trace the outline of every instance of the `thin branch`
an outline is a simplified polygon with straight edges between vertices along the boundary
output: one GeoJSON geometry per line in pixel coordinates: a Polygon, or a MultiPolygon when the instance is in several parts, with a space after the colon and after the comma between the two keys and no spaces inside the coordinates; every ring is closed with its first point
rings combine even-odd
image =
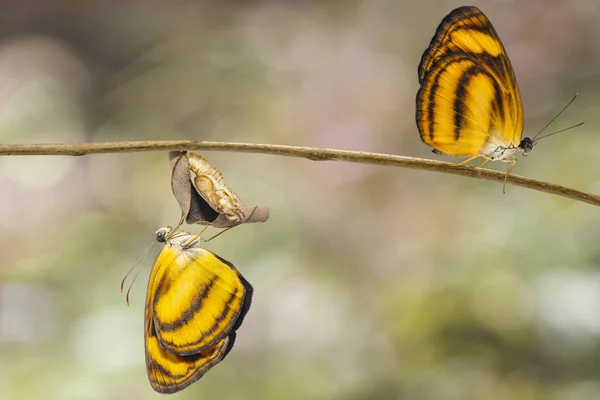
{"type": "MultiPolygon", "coordinates": [[[[196,150],[227,151],[278,155],[304,158],[315,161],[343,161],[356,163],[402,167],[406,168],[452,174],[498,182],[504,182],[505,173],[486,169],[459,165],[446,162],[384,154],[342,150],[267,144],[258,144],[181,140],[179,141],[149,141],[51,144],[0,144],[0,156],[7,155],[50,155],[77,156],[93,154],[140,152],[145,151],[196,150]]],[[[564,197],[594,205],[600,207],[600,196],[555,184],[510,174],[507,179],[507,183],[518,186],[564,197]]]]}

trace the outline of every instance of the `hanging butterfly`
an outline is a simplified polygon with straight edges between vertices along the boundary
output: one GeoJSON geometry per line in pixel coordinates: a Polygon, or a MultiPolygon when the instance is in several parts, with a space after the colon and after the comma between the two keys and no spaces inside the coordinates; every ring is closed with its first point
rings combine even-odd
{"type": "MultiPolygon", "coordinates": [[[[416,98],[416,120],[421,139],[434,149],[434,153],[468,157],[461,165],[481,156],[484,160],[479,167],[491,160],[497,160],[512,164],[507,169],[507,176],[516,162],[516,153],[521,152],[525,155],[531,152],[538,140],[560,132],[555,132],[539,137],[543,131],[559,114],[533,138],[522,137],[523,119],[522,101],[514,72],[504,46],[490,21],[476,6],[464,6],[451,11],[441,22],[429,46],[422,56],[418,71],[420,88],[416,98]]],[[[563,110],[575,100],[577,94],[563,110]]]]}
{"type": "Polygon", "coordinates": [[[237,330],[240,326],[250,306],[253,292],[252,286],[232,264],[200,246],[200,240],[185,232],[177,232],[171,235],[171,227],[159,229],[156,234],[157,241],[165,245],[156,259],[149,279],[145,309],[145,352],[148,378],[153,389],[161,393],[172,393],[182,390],[200,378],[226,356],[233,347],[237,330]]]}

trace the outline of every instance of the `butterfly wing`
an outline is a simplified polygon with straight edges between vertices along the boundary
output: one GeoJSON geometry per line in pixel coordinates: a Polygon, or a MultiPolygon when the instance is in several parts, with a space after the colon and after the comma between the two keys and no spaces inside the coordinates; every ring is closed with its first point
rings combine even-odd
{"type": "Polygon", "coordinates": [[[162,348],[156,335],[153,327],[150,323],[148,327],[151,333],[146,335],[146,359],[147,371],[150,383],[153,389],[161,393],[173,393],[181,390],[185,388],[202,377],[206,372],[218,363],[226,356],[233,346],[235,337],[235,333],[224,339],[219,342],[214,346],[196,354],[182,356],[171,353],[162,348]]]}
{"type": "Polygon", "coordinates": [[[151,274],[147,297],[146,310],[152,310],[151,316],[159,343],[165,350],[180,355],[195,354],[215,346],[239,326],[249,308],[253,291],[252,287],[232,264],[210,252],[197,246],[192,246],[182,250],[180,246],[171,246],[167,244],[158,256],[151,274]]]}
{"type": "Polygon", "coordinates": [[[460,156],[478,156],[487,145],[507,147],[519,145],[523,127],[521,98],[512,66],[498,35],[487,17],[476,7],[468,6],[455,9],[440,24],[428,48],[422,56],[418,71],[420,87],[416,100],[417,106],[416,119],[421,138],[425,143],[444,153],[460,156]]]}
{"type": "MultiPolygon", "coordinates": [[[[239,328],[250,306],[253,292],[252,286],[248,283],[232,264],[208,251],[195,246],[182,250],[180,246],[167,243],[157,258],[150,276],[146,298],[145,317],[145,348],[147,372],[150,383],[154,390],[161,393],[173,393],[181,390],[202,377],[206,372],[222,360],[232,349],[236,335],[235,330],[239,328]],[[201,302],[198,293],[203,298],[201,302]]],[[[183,241],[191,235],[187,234],[178,240],[183,241]]]]}

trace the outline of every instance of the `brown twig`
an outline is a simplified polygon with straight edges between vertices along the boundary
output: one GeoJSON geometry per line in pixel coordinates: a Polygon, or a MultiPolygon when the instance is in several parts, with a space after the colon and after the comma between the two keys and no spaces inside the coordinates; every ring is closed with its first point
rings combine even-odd
{"type": "MultiPolygon", "coordinates": [[[[384,154],[342,150],[278,145],[180,140],[178,141],[150,141],[48,144],[8,144],[0,145],[0,155],[50,155],[77,156],[93,154],[140,152],[145,151],[198,150],[224,151],[268,154],[305,158],[315,161],[343,161],[357,163],[400,167],[445,173],[500,182],[504,182],[505,173],[486,169],[459,165],[446,162],[384,154]]],[[[591,204],[600,207],[600,196],[555,184],[515,175],[510,175],[506,182],[510,184],[552,194],[591,204]]]]}

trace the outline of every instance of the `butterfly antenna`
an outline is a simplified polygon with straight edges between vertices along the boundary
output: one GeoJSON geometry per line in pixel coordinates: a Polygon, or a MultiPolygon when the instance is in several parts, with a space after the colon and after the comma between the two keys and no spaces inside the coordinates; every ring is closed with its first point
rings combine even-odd
{"type": "MultiPolygon", "coordinates": [[[[580,93],[575,93],[574,97],[570,100],[566,106],[553,118],[532,138],[532,142],[539,138],[540,139],[542,138],[538,136],[546,130],[566,109],[576,100],[579,94],[580,93]]],[[[549,135],[543,136],[546,137],[559,132],[556,132],[549,135]]],[[[567,128],[562,131],[569,129],[571,128],[567,128]]]]}
{"type": "Polygon", "coordinates": [[[551,133],[547,134],[537,138],[536,141],[536,142],[544,138],[546,138],[565,131],[578,127],[584,124],[584,122],[581,122],[577,124],[551,133]]]}
{"type": "Polygon", "coordinates": [[[141,269],[141,267],[145,261],[155,242],[154,240],[146,249],[142,255],[134,264],[129,270],[126,274],[122,280],[120,287],[120,292],[123,293],[124,285],[125,281],[134,269],[138,266],[140,266],[127,292],[126,299],[128,306],[129,304],[129,293],[131,289],[131,286],[137,277],[141,269]]]}
{"type": "MultiPolygon", "coordinates": [[[[129,298],[131,290],[138,276],[142,269],[140,266],[137,271],[132,280],[126,294],[126,302],[129,307],[130,304],[129,298]]],[[[143,266],[143,263],[142,264],[143,266]]]]}

